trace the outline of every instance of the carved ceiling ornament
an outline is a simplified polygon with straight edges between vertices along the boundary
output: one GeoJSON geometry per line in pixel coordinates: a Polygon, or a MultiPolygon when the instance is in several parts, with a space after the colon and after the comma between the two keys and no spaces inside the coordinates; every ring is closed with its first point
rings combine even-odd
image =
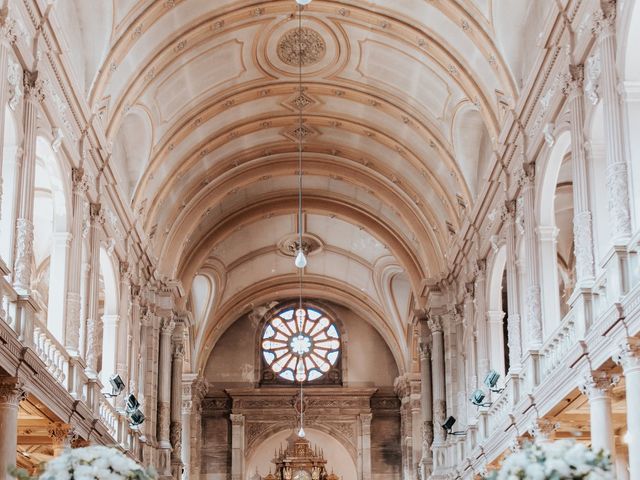
{"type": "Polygon", "coordinates": [[[317,31],[307,27],[303,27],[300,29],[296,28],[288,31],[278,40],[277,52],[279,59],[287,65],[296,66],[307,66],[312,65],[320,61],[324,56],[326,52],[326,44],[323,38],[317,31]]]}

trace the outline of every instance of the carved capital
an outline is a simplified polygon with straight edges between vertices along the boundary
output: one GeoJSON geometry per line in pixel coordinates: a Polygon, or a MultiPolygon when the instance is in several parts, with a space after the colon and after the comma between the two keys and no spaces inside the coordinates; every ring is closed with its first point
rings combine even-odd
{"type": "Polygon", "coordinates": [[[443,332],[443,325],[442,320],[440,316],[430,316],[428,322],[429,327],[432,333],[433,334],[438,332],[441,333],[443,332]]]}
{"type": "Polygon", "coordinates": [[[90,203],[89,211],[91,223],[95,225],[101,225],[105,223],[104,212],[100,203],[90,203]]]}
{"type": "Polygon", "coordinates": [[[584,64],[579,64],[577,65],[569,65],[568,69],[561,77],[561,86],[562,92],[565,96],[578,95],[582,94],[584,79],[584,64]]]}
{"type": "Polygon", "coordinates": [[[17,38],[16,30],[17,32],[16,22],[9,15],[9,11],[7,6],[3,7],[5,8],[0,9],[0,41],[6,45],[11,45],[15,43],[17,38]]]}
{"type": "Polygon", "coordinates": [[[20,402],[26,398],[26,392],[24,391],[22,383],[16,378],[8,377],[0,377],[0,405],[9,405],[17,407],[20,402]]]}
{"type": "Polygon", "coordinates": [[[85,174],[84,169],[80,168],[73,168],[72,172],[73,192],[79,194],[88,192],[89,187],[89,177],[85,174]]]}
{"type": "Polygon", "coordinates": [[[620,352],[614,357],[614,361],[622,367],[625,375],[634,372],[640,371],[640,341],[636,338],[629,338],[626,343],[620,346],[620,352]]]}
{"type": "Polygon", "coordinates": [[[535,420],[528,430],[530,434],[539,440],[548,440],[552,438],[559,427],[559,423],[546,419],[539,419],[535,420]]]}
{"type": "Polygon", "coordinates": [[[48,434],[52,441],[54,447],[60,447],[64,445],[70,444],[73,436],[73,427],[64,423],[60,422],[51,422],[48,427],[48,434]]]}
{"type": "Polygon", "coordinates": [[[240,414],[230,414],[230,419],[233,427],[243,427],[244,425],[244,415],[240,414]]]}
{"type": "Polygon", "coordinates": [[[585,377],[583,382],[579,387],[582,393],[588,396],[590,401],[592,400],[610,396],[612,390],[619,381],[619,377],[616,375],[611,375],[610,373],[601,371],[593,371],[585,377]]]}
{"type": "Polygon", "coordinates": [[[175,323],[172,318],[164,318],[162,321],[161,327],[161,331],[162,335],[171,335],[173,332],[175,328],[175,323]]]}
{"type": "Polygon", "coordinates": [[[177,359],[184,360],[185,354],[185,347],[183,342],[175,342],[173,352],[173,356],[174,360],[177,359]]]}
{"type": "Polygon", "coordinates": [[[595,11],[592,16],[592,31],[595,36],[602,38],[611,35],[615,34],[616,6],[616,0],[602,0],[600,3],[600,8],[595,11]]]}
{"type": "Polygon", "coordinates": [[[23,73],[23,82],[24,94],[26,99],[40,103],[44,102],[45,96],[45,92],[44,83],[40,77],[38,71],[31,72],[26,70],[23,73]]]}

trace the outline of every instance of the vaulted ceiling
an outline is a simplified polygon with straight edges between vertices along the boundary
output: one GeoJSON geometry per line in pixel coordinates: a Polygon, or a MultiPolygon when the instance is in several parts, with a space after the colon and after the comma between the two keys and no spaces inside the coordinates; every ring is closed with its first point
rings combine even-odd
{"type": "MultiPolygon", "coordinates": [[[[320,295],[340,297],[380,319],[377,328],[407,350],[409,308],[428,283],[445,273],[452,235],[475,204],[488,175],[502,116],[517,100],[518,90],[529,67],[525,46],[535,43],[547,1],[510,0],[508,8],[493,0],[314,0],[304,11],[303,92],[298,90],[297,9],[294,0],[119,0],[100,2],[58,0],[54,12],[65,33],[78,85],[101,118],[113,147],[110,165],[148,237],[148,246],[164,275],[181,279],[188,291],[195,275],[209,270],[215,286],[215,308],[219,313],[277,294],[294,291],[296,274],[286,244],[297,229],[297,135],[303,136],[304,220],[306,231],[316,246],[306,273],[320,295]],[[297,130],[298,107],[303,109],[303,131],[297,130]]],[[[203,313],[202,343],[215,342],[216,321],[203,313]]]]}

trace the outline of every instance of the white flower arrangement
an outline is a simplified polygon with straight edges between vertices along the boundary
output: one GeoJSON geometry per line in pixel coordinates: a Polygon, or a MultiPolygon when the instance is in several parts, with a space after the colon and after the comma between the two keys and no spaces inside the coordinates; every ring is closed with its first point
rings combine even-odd
{"type": "Polygon", "coordinates": [[[509,455],[504,461],[500,469],[491,473],[486,479],[491,480],[615,480],[608,454],[603,451],[595,452],[585,445],[571,440],[561,440],[559,441],[527,444],[524,448],[509,455]]]}
{"type": "MultiPolygon", "coordinates": [[[[46,463],[42,472],[37,479],[42,480],[118,480],[124,479],[137,480],[153,480],[156,475],[152,472],[144,470],[141,466],[115,448],[100,446],[87,447],[67,450],[57,457],[46,463]]],[[[24,471],[15,471],[13,475],[22,480],[30,478],[24,471]]]]}

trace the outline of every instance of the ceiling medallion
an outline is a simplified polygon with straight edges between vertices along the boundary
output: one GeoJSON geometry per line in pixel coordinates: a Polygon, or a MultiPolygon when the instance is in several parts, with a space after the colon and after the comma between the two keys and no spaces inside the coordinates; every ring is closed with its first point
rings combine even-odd
{"type": "Polygon", "coordinates": [[[300,29],[296,28],[288,31],[281,38],[278,43],[277,50],[278,57],[285,63],[292,66],[307,66],[312,65],[320,61],[324,56],[326,52],[326,45],[321,35],[316,31],[307,27],[303,27],[300,29]]]}
{"type": "MultiPolygon", "coordinates": [[[[281,239],[278,243],[278,250],[286,256],[295,257],[300,248],[300,240],[298,234],[290,234],[281,239]]],[[[323,245],[320,239],[314,236],[304,233],[302,234],[302,250],[305,255],[309,255],[318,251],[323,247],[323,245]]]]}

